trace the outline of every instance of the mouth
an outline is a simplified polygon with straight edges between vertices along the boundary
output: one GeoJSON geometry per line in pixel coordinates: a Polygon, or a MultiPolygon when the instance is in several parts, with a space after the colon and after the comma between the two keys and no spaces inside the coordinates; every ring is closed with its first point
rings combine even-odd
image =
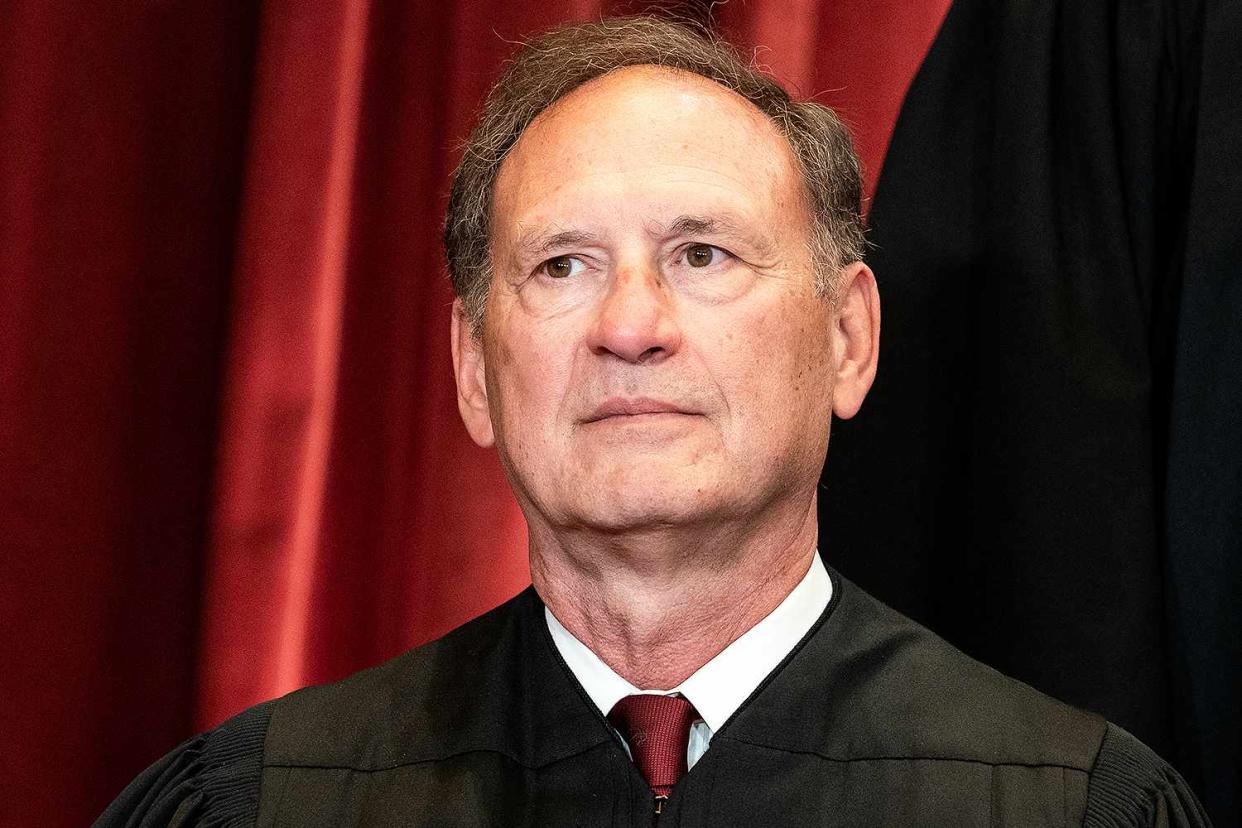
{"type": "Polygon", "coordinates": [[[646,397],[632,398],[613,397],[606,400],[602,403],[582,421],[588,423],[625,418],[654,418],[663,415],[691,415],[697,413],[671,403],[646,397]]]}

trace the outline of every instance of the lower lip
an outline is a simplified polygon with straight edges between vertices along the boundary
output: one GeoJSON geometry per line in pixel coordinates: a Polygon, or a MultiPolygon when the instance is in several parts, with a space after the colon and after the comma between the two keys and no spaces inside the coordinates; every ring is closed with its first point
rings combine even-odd
{"type": "Polygon", "coordinates": [[[657,423],[663,421],[670,421],[679,420],[694,416],[683,412],[647,412],[649,413],[611,415],[597,420],[593,420],[589,424],[607,423],[616,424],[636,424],[657,423]]]}

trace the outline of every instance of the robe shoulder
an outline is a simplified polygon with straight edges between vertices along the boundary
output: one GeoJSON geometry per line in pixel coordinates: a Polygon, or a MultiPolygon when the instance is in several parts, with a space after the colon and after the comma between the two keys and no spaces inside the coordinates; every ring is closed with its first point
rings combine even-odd
{"type": "Polygon", "coordinates": [[[235,828],[253,825],[257,817],[264,742],[274,702],[266,702],[250,708],[212,730],[189,739],[152,765],[130,783],[94,824],[96,828],[179,828],[184,826],[207,825],[235,828]]]}
{"type": "Polygon", "coordinates": [[[1097,756],[1107,724],[1103,717],[1066,705],[967,656],[927,628],[891,609],[843,577],[835,578],[834,603],[820,629],[769,683],[763,704],[740,710],[731,736],[775,748],[819,755],[831,761],[854,762],[874,760],[960,762],[994,766],[1063,768],[1084,774],[1089,772],[1097,756]]]}
{"type": "MultiPolygon", "coordinates": [[[[514,724],[525,712],[517,700],[534,696],[550,698],[548,704],[571,707],[568,682],[547,680],[556,669],[548,660],[548,648],[534,638],[542,621],[542,605],[532,589],[449,632],[446,636],[415,648],[383,664],[364,670],[336,683],[304,688],[283,698],[273,714],[264,760],[271,765],[345,768],[364,772],[442,759],[478,751],[496,752],[522,765],[536,766],[556,757],[532,755],[514,724]],[[537,690],[527,686],[532,672],[546,684],[537,690]]],[[[581,749],[578,745],[555,754],[581,749]]]]}
{"type": "MultiPolygon", "coordinates": [[[[745,708],[717,737],[795,755],[813,755],[840,766],[849,766],[855,785],[868,773],[904,780],[885,795],[894,797],[936,786],[935,779],[983,774],[993,781],[982,793],[998,814],[1023,815],[1012,823],[998,816],[995,824],[1033,824],[1024,808],[1037,801],[1060,802],[1067,825],[1196,828],[1210,824],[1199,802],[1178,774],[1138,739],[1094,713],[1068,706],[967,656],[924,627],[894,611],[843,578],[835,578],[835,609],[797,655],[772,677],[760,703],[745,708]]],[[[976,808],[979,799],[967,797],[949,807],[976,808]]]]}
{"type": "Polygon", "coordinates": [[[258,818],[264,767],[335,767],[367,770],[482,749],[521,756],[521,748],[496,743],[511,695],[502,682],[526,656],[516,631],[521,617],[534,615],[540,605],[530,590],[438,639],[337,682],[303,688],[251,708],[215,728],[187,740],[141,773],[96,821],[95,828],[140,828],[198,826],[253,826],[258,818]]]}
{"type": "Polygon", "coordinates": [[[1177,772],[1145,745],[1123,729],[1110,723],[1106,730],[1100,751],[1090,776],[1086,815],[1084,821],[1085,828],[1118,828],[1134,826],[1157,828],[1210,828],[1211,823],[1200,802],[1177,772]]]}

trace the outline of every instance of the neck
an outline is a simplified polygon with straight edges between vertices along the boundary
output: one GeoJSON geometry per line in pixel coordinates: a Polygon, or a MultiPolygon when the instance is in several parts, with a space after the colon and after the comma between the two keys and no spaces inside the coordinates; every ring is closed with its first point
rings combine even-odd
{"type": "Polygon", "coordinates": [[[775,609],[806,574],[816,550],[816,501],[812,494],[809,505],[767,519],[757,526],[669,527],[621,534],[554,533],[532,524],[530,542],[532,580],[539,595],[560,622],[616,672],[641,689],[669,689],[676,686],[775,609]]]}

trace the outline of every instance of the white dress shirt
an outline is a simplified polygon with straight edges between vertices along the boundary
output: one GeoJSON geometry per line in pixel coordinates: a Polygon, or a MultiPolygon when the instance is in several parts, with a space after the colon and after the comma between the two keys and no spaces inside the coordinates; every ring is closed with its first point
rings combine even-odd
{"type": "Polygon", "coordinates": [[[562,657],[595,705],[605,717],[622,697],[634,694],[679,694],[692,704],[702,719],[692,726],[687,752],[688,767],[692,767],[707,749],[713,735],[808,632],[826,609],[832,594],[832,583],[820,558],[816,553],[805,576],[774,610],[677,686],[669,690],[639,689],[619,675],[565,628],[545,606],[546,621],[553,640],[562,657]]]}

